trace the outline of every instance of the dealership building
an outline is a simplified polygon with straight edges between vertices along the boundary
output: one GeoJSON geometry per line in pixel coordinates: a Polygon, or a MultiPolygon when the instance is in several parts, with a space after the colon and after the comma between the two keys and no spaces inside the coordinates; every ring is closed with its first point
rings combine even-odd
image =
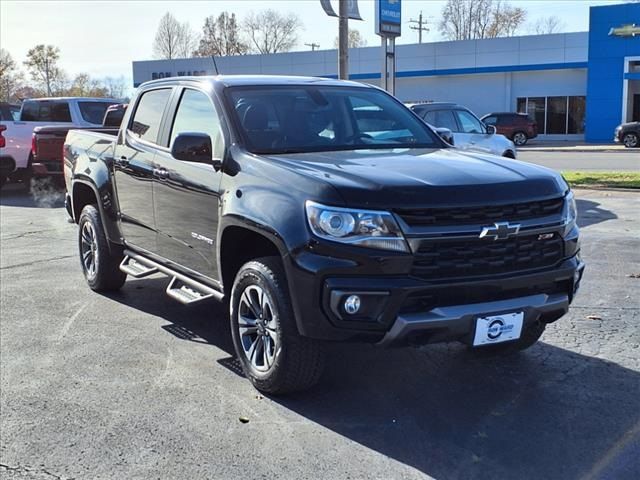
{"type": "MultiPolygon", "coordinates": [[[[396,97],[405,102],[430,101],[451,101],[467,106],[479,116],[492,112],[503,111],[526,112],[537,120],[540,138],[578,140],[593,142],[611,141],[615,127],[622,122],[640,121],[640,3],[590,7],[589,32],[584,32],[402,45],[396,46],[396,97]]],[[[248,55],[216,58],[217,69],[224,74],[306,75],[337,78],[338,59],[336,49],[262,55],[248,55]]],[[[213,75],[216,71],[212,59],[204,57],[171,60],[133,61],[134,87],[151,79],[189,75],[213,75]]],[[[349,50],[349,73],[352,80],[378,85],[381,77],[382,55],[379,47],[367,47],[349,50]]]]}

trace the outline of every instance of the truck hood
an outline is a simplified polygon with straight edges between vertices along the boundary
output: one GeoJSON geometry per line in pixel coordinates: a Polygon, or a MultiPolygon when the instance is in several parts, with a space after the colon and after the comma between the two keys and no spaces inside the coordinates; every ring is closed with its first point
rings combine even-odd
{"type": "Polygon", "coordinates": [[[347,206],[365,208],[392,208],[414,206],[452,206],[512,203],[556,197],[564,194],[569,187],[559,174],[543,167],[506,158],[448,148],[444,149],[413,149],[340,151],[269,155],[270,160],[298,173],[329,183],[337,189],[347,206]]]}

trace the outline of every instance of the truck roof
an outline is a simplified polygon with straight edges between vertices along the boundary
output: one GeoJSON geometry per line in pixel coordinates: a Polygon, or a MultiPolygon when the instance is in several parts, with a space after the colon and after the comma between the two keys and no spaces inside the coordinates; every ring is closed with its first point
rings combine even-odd
{"type": "Polygon", "coordinates": [[[260,86],[289,85],[311,85],[340,86],[353,86],[367,88],[373,88],[373,87],[356,82],[318,77],[292,76],[268,75],[219,75],[215,76],[189,76],[173,77],[149,81],[142,84],[141,86],[164,84],[173,84],[185,81],[201,83],[222,84],[225,86],[260,86]]]}
{"type": "Polygon", "coordinates": [[[69,97],[51,97],[31,98],[25,99],[24,102],[43,101],[101,101],[113,103],[122,103],[121,101],[113,98],[107,97],[69,97]]]}

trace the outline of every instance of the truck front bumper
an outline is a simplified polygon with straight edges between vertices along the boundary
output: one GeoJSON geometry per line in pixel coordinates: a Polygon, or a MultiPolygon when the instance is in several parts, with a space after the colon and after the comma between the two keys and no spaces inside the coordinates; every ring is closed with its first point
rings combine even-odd
{"type": "Polygon", "coordinates": [[[476,322],[479,317],[516,312],[524,312],[523,328],[538,320],[548,324],[567,313],[569,306],[569,296],[565,294],[539,294],[505,300],[435,308],[425,313],[402,314],[398,316],[390,329],[378,344],[385,347],[410,343],[431,343],[456,339],[470,345],[474,337],[476,322]]]}
{"type": "MultiPolygon", "coordinates": [[[[289,264],[288,273],[292,301],[299,331],[303,336],[332,341],[362,341],[387,347],[409,344],[419,344],[455,341],[472,344],[475,332],[476,320],[480,317],[515,312],[524,312],[523,329],[535,322],[551,323],[565,314],[579,286],[585,266],[578,254],[549,269],[541,271],[455,281],[426,281],[406,276],[323,276],[306,272],[294,264],[289,264]],[[355,314],[348,314],[344,303],[352,295],[359,296],[361,309],[355,314]]],[[[320,266],[314,263],[307,266],[320,266]]]]}

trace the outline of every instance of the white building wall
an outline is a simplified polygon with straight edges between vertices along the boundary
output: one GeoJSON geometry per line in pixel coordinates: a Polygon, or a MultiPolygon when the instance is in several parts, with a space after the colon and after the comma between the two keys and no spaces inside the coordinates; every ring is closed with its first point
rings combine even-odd
{"type": "MultiPolygon", "coordinates": [[[[404,102],[429,101],[451,101],[467,106],[479,116],[496,111],[515,111],[518,97],[563,96],[586,95],[587,68],[570,68],[573,63],[586,64],[588,56],[588,32],[573,33],[405,45],[398,46],[396,53],[397,65],[396,96],[404,102]]],[[[216,64],[222,74],[261,74],[276,75],[337,76],[337,50],[326,50],[264,55],[252,55],[216,58],[216,64]]],[[[134,83],[146,82],[159,74],[170,76],[216,74],[212,58],[185,59],[133,62],[134,83]]],[[[377,46],[350,50],[350,72],[359,81],[378,85],[382,59],[381,49],[377,46]]]]}
{"type": "MultiPolygon", "coordinates": [[[[399,45],[396,52],[397,72],[428,72],[432,75],[441,69],[444,76],[452,70],[521,67],[532,65],[558,64],[588,61],[588,32],[571,33],[476,40],[399,45]]],[[[312,52],[296,52],[268,55],[251,55],[231,57],[216,58],[220,72],[226,74],[263,74],[333,76],[337,75],[338,58],[336,50],[323,50],[312,52]]],[[[146,61],[133,62],[133,76],[135,85],[152,79],[152,73],[169,73],[174,77],[180,72],[203,72],[208,75],[216,74],[211,58],[193,58],[187,59],[146,61]]],[[[371,80],[380,73],[382,60],[380,46],[373,46],[350,50],[350,74],[368,77],[362,80],[371,80]]]]}

